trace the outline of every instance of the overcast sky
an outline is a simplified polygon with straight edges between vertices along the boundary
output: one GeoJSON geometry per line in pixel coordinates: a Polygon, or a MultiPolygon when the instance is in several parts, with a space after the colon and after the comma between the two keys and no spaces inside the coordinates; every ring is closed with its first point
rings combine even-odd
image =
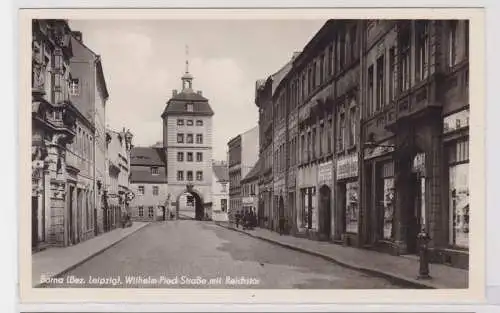
{"type": "Polygon", "coordinates": [[[268,21],[248,20],[205,20],[123,21],[75,20],[69,22],[72,30],[82,32],[84,43],[97,54],[101,55],[104,73],[110,96],[107,105],[107,124],[114,129],[129,128],[134,135],[134,146],[150,146],[162,140],[162,127],[161,114],[174,89],[181,89],[181,77],[185,70],[186,44],[189,48],[190,70],[194,77],[193,89],[203,91],[215,113],[214,118],[213,157],[217,160],[226,160],[227,140],[257,125],[258,115],[254,100],[256,80],[265,78],[276,71],[289,61],[294,51],[300,51],[321,27],[325,20],[281,20],[268,21]]]}

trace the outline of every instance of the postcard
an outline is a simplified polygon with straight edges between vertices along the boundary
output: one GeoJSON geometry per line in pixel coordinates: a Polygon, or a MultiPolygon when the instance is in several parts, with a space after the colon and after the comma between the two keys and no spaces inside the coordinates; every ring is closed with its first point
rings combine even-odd
{"type": "Polygon", "coordinates": [[[485,221],[484,122],[484,12],[479,9],[282,9],[22,9],[19,16],[20,104],[20,301],[26,302],[283,303],[325,303],[464,302],[484,300],[485,273],[484,230],[485,221]]]}

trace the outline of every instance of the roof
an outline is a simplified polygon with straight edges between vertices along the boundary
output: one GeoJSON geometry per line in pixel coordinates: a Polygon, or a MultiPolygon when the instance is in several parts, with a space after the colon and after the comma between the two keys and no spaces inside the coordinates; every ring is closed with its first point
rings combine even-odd
{"type": "Polygon", "coordinates": [[[130,179],[130,183],[167,183],[167,176],[165,171],[159,171],[159,175],[152,175],[150,170],[146,171],[135,168],[137,167],[131,166],[130,179]]]}
{"type": "Polygon", "coordinates": [[[166,166],[166,157],[163,148],[149,147],[132,147],[131,151],[130,161],[131,165],[157,166],[166,166]]]}
{"type": "Polygon", "coordinates": [[[215,177],[216,175],[217,181],[229,181],[228,167],[227,164],[213,164],[212,166],[215,177]]]}
{"type": "Polygon", "coordinates": [[[200,94],[192,91],[183,91],[173,96],[168,102],[162,115],[162,119],[166,115],[183,115],[187,114],[201,116],[210,116],[215,115],[209,104],[207,99],[200,94]],[[193,111],[187,111],[186,104],[189,103],[193,104],[193,111]]]}
{"type": "Polygon", "coordinates": [[[241,183],[243,183],[251,181],[257,179],[259,176],[262,165],[262,163],[263,163],[261,158],[260,157],[254,166],[250,171],[241,181],[241,183]]]}

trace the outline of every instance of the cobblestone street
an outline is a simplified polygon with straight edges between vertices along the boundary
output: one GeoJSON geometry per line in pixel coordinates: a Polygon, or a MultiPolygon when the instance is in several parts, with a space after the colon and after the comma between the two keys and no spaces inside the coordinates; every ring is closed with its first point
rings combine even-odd
{"type": "Polygon", "coordinates": [[[320,258],[285,248],[226,229],[210,223],[185,220],[151,224],[116,245],[77,267],[51,283],[47,287],[93,287],[154,288],[349,288],[401,288],[382,278],[372,277],[359,272],[341,267],[320,258]]]}

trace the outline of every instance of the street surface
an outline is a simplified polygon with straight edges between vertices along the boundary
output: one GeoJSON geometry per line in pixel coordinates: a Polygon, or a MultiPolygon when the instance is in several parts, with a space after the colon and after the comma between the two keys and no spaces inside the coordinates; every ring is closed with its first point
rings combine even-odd
{"type": "Polygon", "coordinates": [[[46,287],[133,288],[262,288],[365,289],[402,288],[382,278],[372,277],[360,272],[342,267],[321,258],[282,247],[207,222],[187,220],[179,220],[155,223],[146,227],[52,282],[46,287]]]}

